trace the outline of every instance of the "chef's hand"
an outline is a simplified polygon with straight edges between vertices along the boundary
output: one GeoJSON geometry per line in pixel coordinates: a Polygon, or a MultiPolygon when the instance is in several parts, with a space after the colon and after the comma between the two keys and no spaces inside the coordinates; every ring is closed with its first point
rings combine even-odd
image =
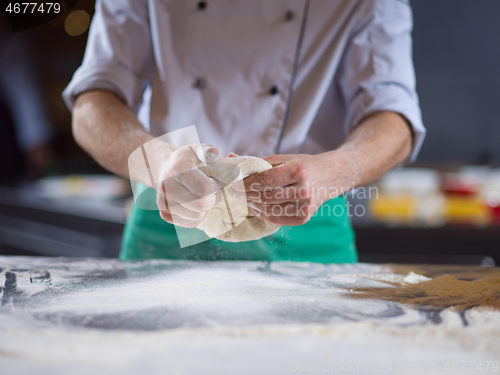
{"type": "Polygon", "coordinates": [[[298,155],[273,155],[265,158],[274,168],[252,175],[244,179],[245,191],[238,190],[237,185],[231,193],[243,201],[246,195],[246,203],[259,218],[276,224],[292,226],[305,224],[325,201],[341,194],[329,189],[326,177],[328,171],[323,161],[319,155],[312,155],[300,154],[298,155]]]}
{"type": "Polygon", "coordinates": [[[220,199],[219,185],[197,167],[203,165],[202,160],[209,164],[217,161],[220,156],[220,150],[216,147],[209,145],[203,144],[201,145],[189,145],[178,148],[161,168],[157,190],[157,203],[162,219],[170,223],[184,227],[196,227],[203,219],[207,211],[215,206],[220,199]]]}

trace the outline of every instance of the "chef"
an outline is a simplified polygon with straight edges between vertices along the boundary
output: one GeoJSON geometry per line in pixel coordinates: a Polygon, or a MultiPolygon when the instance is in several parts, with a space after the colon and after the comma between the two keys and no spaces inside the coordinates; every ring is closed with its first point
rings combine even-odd
{"type": "MultiPolygon", "coordinates": [[[[211,162],[230,153],[262,157],[275,167],[246,178],[243,187],[233,193],[246,196],[247,204],[258,218],[284,226],[274,234],[257,241],[230,243],[213,239],[181,249],[172,221],[183,227],[196,227],[209,209],[217,203],[212,180],[200,171],[190,178],[179,181],[170,196],[189,194],[198,199],[192,204],[159,207],[159,213],[133,205],[126,224],[120,258],[125,259],[154,258],[178,259],[355,262],[357,258],[354,234],[343,193],[374,181],[391,168],[414,160],[425,135],[416,92],[412,53],[412,12],[407,0],[212,0],[206,1],[162,0],[97,0],[83,63],[64,92],[64,98],[73,115],[74,138],[98,163],[118,175],[129,177],[128,159],[133,152],[161,135],[195,125],[202,145],[182,146],[161,142],[149,149],[149,168],[157,172],[157,181],[164,181],[183,165],[195,165],[204,158],[211,162]]],[[[162,193],[159,184],[157,190],[149,189],[140,197],[154,202],[162,193]]]]}

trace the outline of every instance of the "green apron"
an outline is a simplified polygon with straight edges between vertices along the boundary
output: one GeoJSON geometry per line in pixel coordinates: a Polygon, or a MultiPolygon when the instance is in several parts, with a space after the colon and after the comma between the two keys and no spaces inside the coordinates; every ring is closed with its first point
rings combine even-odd
{"type": "MultiPolygon", "coordinates": [[[[341,196],[324,203],[313,217],[306,224],[299,226],[283,226],[275,233],[260,240],[234,243],[212,239],[190,246],[181,248],[179,243],[174,225],[161,220],[158,210],[144,210],[133,203],[124,229],[120,259],[177,259],[200,260],[247,260],[270,261],[305,261],[325,263],[351,263],[357,261],[357,252],[355,244],[355,237],[347,211],[345,197],[341,196]]],[[[144,187],[139,197],[141,207],[154,207],[156,203],[156,191],[144,187]]]]}

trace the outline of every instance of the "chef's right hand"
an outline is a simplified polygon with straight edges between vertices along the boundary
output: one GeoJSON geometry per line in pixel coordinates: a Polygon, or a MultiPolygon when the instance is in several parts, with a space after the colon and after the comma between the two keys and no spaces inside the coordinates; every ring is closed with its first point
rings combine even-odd
{"type": "Polygon", "coordinates": [[[169,158],[160,170],[159,182],[157,188],[157,204],[160,210],[160,215],[164,221],[183,227],[195,227],[203,220],[205,213],[216,205],[220,199],[219,185],[197,167],[205,165],[203,161],[209,164],[216,162],[220,156],[220,150],[216,147],[205,144],[199,145],[189,145],[178,148],[169,158]]]}

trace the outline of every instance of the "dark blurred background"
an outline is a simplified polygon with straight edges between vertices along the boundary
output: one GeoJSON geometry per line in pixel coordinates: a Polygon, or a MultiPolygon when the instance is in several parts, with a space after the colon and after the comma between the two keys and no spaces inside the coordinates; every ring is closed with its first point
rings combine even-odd
{"type": "MultiPolygon", "coordinates": [[[[83,11],[92,17],[94,9],[95,0],[80,0],[71,11],[45,24],[12,34],[10,26],[4,32],[4,39],[12,38],[15,44],[22,43],[23,47],[29,50],[29,58],[33,59],[32,67],[35,71],[35,77],[41,93],[41,100],[44,110],[44,114],[51,126],[52,134],[48,144],[55,157],[42,170],[33,172],[45,174],[88,173],[100,170],[76,144],[73,140],[71,132],[71,115],[61,97],[61,93],[82,61],[86,42],[88,26],[77,17],[76,22],[77,26],[65,21],[71,13],[78,15],[83,11]],[[71,28],[77,27],[77,32],[82,32],[78,35],[71,35],[67,32],[75,31],[71,28]]],[[[2,131],[9,133],[4,137],[10,137],[9,141],[1,140],[2,150],[6,147],[15,148],[14,152],[19,156],[22,152],[15,138],[15,123],[6,99],[2,97],[1,104],[1,111],[2,131]]],[[[26,160],[20,157],[15,164],[5,171],[8,166],[1,166],[3,180],[16,179],[30,172],[26,170],[26,160]]],[[[9,22],[4,14],[4,23],[9,26],[9,22]]]]}
{"type": "Polygon", "coordinates": [[[419,162],[444,163],[477,164],[500,163],[500,148],[498,144],[500,137],[500,110],[498,90],[500,86],[500,44],[498,40],[500,36],[500,2],[495,0],[468,1],[464,0],[413,0],[411,4],[414,12],[414,60],[417,77],[417,87],[420,97],[424,123],[428,129],[428,135],[419,157],[419,162]]]}
{"type": "MultiPolygon", "coordinates": [[[[428,134],[415,167],[420,167],[414,176],[437,186],[421,190],[401,187],[397,174],[381,184],[382,203],[370,203],[368,199],[351,196],[352,201],[367,208],[367,215],[353,218],[357,231],[360,260],[382,262],[386,261],[485,264],[500,262],[500,233],[496,217],[500,194],[496,190],[497,166],[500,162],[500,148],[496,146],[500,138],[500,107],[497,103],[500,74],[498,67],[500,56],[500,0],[413,0],[411,4],[414,12],[414,59],[423,118],[428,134]],[[421,209],[438,213],[421,215],[421,209]]],[[[116,256],[119,248],[121,231],[130,197],[126,182],[108,175],[74,143],[71,132],[71,116],[60,95],[81,62],[86,44],[88,21],[93,14],[94,0],[80,0],[74,8],[52,21],[14,34],[5,28],[0,47],[7,38],[21,38],[27,47],[38,82],[42,107],[39,117],[45,117],[50,128],[40,150],[33,152],[20,146],[14,116],[5,97],[0,100],[0,154],[5,162],[0,164],[0,254],[21,254],[87,256],[116,256]]]]}

